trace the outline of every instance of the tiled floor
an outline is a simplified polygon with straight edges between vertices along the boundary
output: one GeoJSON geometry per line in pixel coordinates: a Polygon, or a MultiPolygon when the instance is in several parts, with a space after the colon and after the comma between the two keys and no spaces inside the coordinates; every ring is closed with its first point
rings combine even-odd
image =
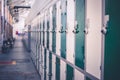
{"type": "Polygon", "coordinates": [[[22,41],[19,37],[19,39],[16,39],[14,46],[14,48],[9,50],[8,51],[8,52],[0,54],[0,80],[40,80],[40,77],[35,68],[33,64],[29,54],[25,49],[23,45],[22,41]]]}

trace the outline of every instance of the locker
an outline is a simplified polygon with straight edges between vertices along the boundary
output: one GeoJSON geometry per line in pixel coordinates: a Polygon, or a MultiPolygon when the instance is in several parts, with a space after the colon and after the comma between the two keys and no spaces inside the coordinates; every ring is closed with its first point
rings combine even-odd
{"type": "Polygon", "coordinates": [[[56,79],[59,80],[60,80],[60,59],[56,57],[56,79]]]}
{"type": "Polygon", "coordinates": [[[46,80],[46,58],[47,50],[45,48],[44,53],[44,59],[43,57],[44,61],[44,73],[43,71],[44,76],[44,80],[46,80]]]}
{"type": "Polygon", "coordinates": [[[49,35],[50,23],[49,24],[50,20],[49,22],[49,17],[48,15],[47,26],[47,43],[46,43],[48,50],[49,48],[49,42],[50,38],[49,35]]]}
{"type": "Polygon", "coordinates": [[[45,11],[45,27],[44,31],[45,35],[45,47],[48,47],[46,46],[47,40],[47,31],[46,33],[47,29],[47,11],[45,11]]]}
{"type": "Polygon", "coordinates": [[[56,80],[56,56],[54,55],[52,55],[52,80],[56,80]]]}
{"type": "Polygon", "coordinates": [[[84,31],[85,27],[85,0],[75,0],[75,26],[74,30],[75,38],[75,65],[82,69],[84,69],[84,54],[85,56],[84,51],[84,47],[85,41],[84,43],[85,39],[84,31]]]}
{"type": "Polygon", "coordinates": [[[102,39],[101,33],[102,21],[102,0],[90,0],[92,1],[87,0],[86,5],[86,21],[85,34],[86,32],[85,38],[86,42],[85,40],[86,51],[85,49],[86,53],[86,72],[90,73],[91,74],[99,79],[100,79],[100,75],[101,73],[100,69],[101,63],[101,50],[102,46],[101,48],[102,41],[101,43],[102,39]]]}
{"type": "Polygon", "coordinates": [[[41,73],[42,69],[42,56],[41,51],[42,53],[41,45],[39,48],[39,70],[40,76],[42,72],[41,73]]]}
{"type": "Polygon", "coordinates": [[[92,80],[90,78],[86,77],[86,80],[92,80]]]}
{"type": "Polygon", "coordinates": [[[102,59],[106,60],[102,63],[104,63],[104,72],[103,77],[104,75],[104,80],[120,80],[120,76],[119,74],[120,68],[120,64],[119,60],[120,60],[120,36],[119,34],[120,30],[119,32],[120,28],[120,14],[119,7],[120,7],[119,5],[120,1],[118,0],[105,0],[105,5],[104,22],[106,22],[105,26],[103,28],[108,31],[105,33],[103,33],[105,42],[104,45],[104,58],[102,59]]]}
{"type": "Polygon", "coordinates": [[[44,78],[45,76],[44,74],[45,70],[44,72],[45,66],[45,62],[44,64],[46,56],[45,54],[44,56],[45,51],[43,47],[41,45],[41,50],[42,48],[41,53],[41,79],[44,80],[45,80],[44,78]]]}
{"type": "Polygon", "coordinates": [[[53,14],[52,19],[52,25],[53,23],[52,32],[52,42],[53,40],[52,45],[52,50],[55,54],[56,52],[56,4],[54,4],[53,7],[52,16],[53,14]]]}
{"type": "Polygon", "coordinates": [[[41,14],[41,45],[43,45],[43,14],[41,14]]]}
{"type": "Polygon", "coordinates": [[[66,63],[64,61],[60,60],[60,80],[66,80],[66,63]]]}
{"type": "Polygon", "coordinates": [[[45,18],[43,21],[43,46],[45,46],[45,18]]]}
{"type": "Polygon", "coordinates": [[[66,38],[67,36],[67,45],[66,54],[67,52],[66,56],[68,61],[74,64],[74,57],[75,49],[74,51],[75,47],[75,34],[72,32],[74,29],[75,24],[74,26],[75,20],[75,4],[74,0],[67,0],[67,24],[68,32],[66,38]],[[70,16],[70,17],[69,18],[69,16],[70,16]]]}
{"type": "Polygon", "coordinates": [[[46,58],[46,80],[49,80],[49,51],[47,51],[46,58]]]}
{"type": "Polygon", "coordinates": [[[50,7],[50,29],[49,33],[50,37],[50,41],[49,45],[51,52],[52,50],[52,41],[53,43],[52,38],[52,31],[51,33],[52,29],[52,25],[53,27],[52,20],[52,9],[54,8],[50,7]]]}
{"type": "Polygon", "coordinates": [[[84,78],[84,74],[79,71],[75,69],[74,72],[74,77],[75,75],[74,80],[86,80],[84,78]]]}
{"type": "Polygon", "coordinates": [[[57,53],[60,57],[60,45],[61,43],[60,42],[61,38],[60,40],[61,37],[59,31],[60,31],[61,23],[61,11],[60,7],[61,5],[61,1],[58,1],[57,4],[57,15],[56,19],[57,17],[56,25],[57,23],[56,34],[56,55],[57,53]]]}
{"type": "Polygon", "coordinates": [[[66,29],[67,31],[66,26],[67,14],[67,10],[66,6],[67,6],[66,0],[61,0],[61,27],[60,31],[61,37],[61,50],[60,48],[61,52],[61,57],[65,58],[66,60],[66,29]]]}
{"type": "Polygon", "coordinates": [[[51,79],[52,77],[52,54],[53,53],[49,52],[49,70],[48,77],[49,75],[49,80],[53,80],[51,79]]]}
{"type": "Polygon", "coordinates": [[[42,19],[41,21],[41,14],[40,17],[40,46],[41,44],[41,27],[42,27],[41,23],[42,19]]]}
{"type": "Polygon", "coordinates": [[[72,72],[74,72],[73,68],[69,65],[67,64],[66,68],[67,68],[66,76],[66,80],[74,80],[74,73],[72,72]]]}

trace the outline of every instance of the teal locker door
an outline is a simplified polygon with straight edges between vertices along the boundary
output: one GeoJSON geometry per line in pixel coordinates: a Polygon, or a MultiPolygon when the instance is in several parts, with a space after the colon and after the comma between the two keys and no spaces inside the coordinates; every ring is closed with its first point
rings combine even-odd
{"type": "Polygon", "coordinates": [[[45,19],[43,22],[43,46],[45,46],[45,30],[44,32],[45,28],[45,19]]]}
{"type": "Polygon", "coordinates": [[[52,39],[53,43],[52,44],[52,50],[55,54],[56,52],[56,4],[53,5],[53,10],[52,15],[53,13],[52,20],[53,25],[52,32],[52,39]]]}
{"type": "Polygon", "coordinates": [[[67,63],[67,69],[66,76],[66,80],[74,80],[74,72],[73,68],[69,65],[67,63]]]}
{"type": "Polygon", "coordinates": [[[86,77],[86,80],[92,80],[90,78],[86,77]]]}
{"type": "Polygon", "coordinates": [[[40,46],[41,44],[41,21],[40,23],[40,46]]]}
{"type": "Polygon", "coordinates": [[[105,60],[104,63],[104,80],[120,80],[120,0],[105,0],[105,15],[109,15],[109,19],[106,20],[109,20],[106,26],[107,31],[105,35],[105,45],[104,60],[105,60]]]}
{"type": "Polygon", "coordinates": [[[44,76],[44,80],[46,80],[46,58],[47,50],[45,48],[44,53],[44,74],[43,72],[44,76]]]}
{"type": "Polygon", "coordinates": [[[52,80],[52,54],[53,53],[49,52],[49,72],[48,77],[49,75],[49,80],[52,80]]]}
{"type": "Polygon", "coordinates": [[[75,4],[76,12],[76,16],[75,27],[73,31],[74,34],[75,32],[75,65],[83,69],[84,69],[84,42],[85,38],[84,34],[85,24],[85,0],[75,0],[75,2],[76,6],[75,4]]]}
{"type": "Polygon", "coordinates": [[[56,80],[60,80],[60,59],[56,57],[56,80]]]}
{"type": "Polygon", "coordinates": [[[43,18],[41,14],[41,45],[43,45],[43,18]]]}
{"type": "Polygon", "coordinates": [[[61,37],[61,57],[66,58],[66,31],[65,33],[66,29],[66,25],[67,13],[67,1],[65,0],[61,0],[61,9],[62,7],[61,14],[61,31],[60,29],[61,37]]]}
{"type": "Polygon", "coordinates": [[[49,50],[49,29],[50,25],[49,24],[49,20],[47,20],[47,47],[49,50]]]}

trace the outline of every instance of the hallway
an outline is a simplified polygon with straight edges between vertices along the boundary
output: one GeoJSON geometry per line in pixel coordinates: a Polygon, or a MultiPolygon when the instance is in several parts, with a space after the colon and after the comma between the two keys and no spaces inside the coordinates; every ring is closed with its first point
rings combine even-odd
{"type": "Polygon", "coordinates": [[[40,80],[40,78],[39,74],[38,74],[36,69],[35,68],[33,64],[29,54],[24,47],[22,42],[21,38],[15,40],[14,48],[9,50],[8,52],[0,54],[0,80],[40,80]]]}

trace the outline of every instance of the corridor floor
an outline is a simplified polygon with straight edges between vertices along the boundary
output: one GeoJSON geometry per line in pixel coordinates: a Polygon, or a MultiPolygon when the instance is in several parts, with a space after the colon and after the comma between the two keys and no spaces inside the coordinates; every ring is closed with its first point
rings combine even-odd
{"type": "Polygon", "coordinates": [[[40,77],[35,68],[30,57],[30,54],[26,51],[24,47],[21,39],[20,38],[15,40],[14,48],[11,49],[7,51],[9,52],[4,53],[0,53],[0,80],[40,80],[40,77]]]}

